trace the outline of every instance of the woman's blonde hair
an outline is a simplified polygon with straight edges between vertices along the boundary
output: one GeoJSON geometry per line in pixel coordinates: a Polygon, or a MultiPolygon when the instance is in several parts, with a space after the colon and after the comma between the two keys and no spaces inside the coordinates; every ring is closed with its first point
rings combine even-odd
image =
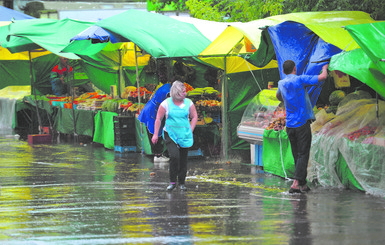
{"type": "Polygon", "coordinates": [[[170,95],[173,99],[177,100],[181,100],[185,99],[180,95],[185,89],[185,84],[177,80],[175,81],[174,81],[171,87],[170,91],[170,95]]]}

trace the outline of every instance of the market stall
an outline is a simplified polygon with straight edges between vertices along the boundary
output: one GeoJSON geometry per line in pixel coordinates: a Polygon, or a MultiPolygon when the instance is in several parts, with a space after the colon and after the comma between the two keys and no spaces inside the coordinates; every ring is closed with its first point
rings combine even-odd
{"type": "Polygon", "coordinates": [[[383,21],[370,24],[348,25],[345,28],[361,48],[333,56],[328,70],[343,72],[361,81],[360,89],[339,95],[343,97],[336,107],[335,114],[324,112],[316,115],[317,121],[313,128],[314,133],[313,138],[312,160],[308,178],[316,180],[323,186],[341,186],[364,191],[371,194],[385,196],[383,161],[385,152],[384,129],[385,125],[384,118],[384,76],[384,64],[381,60],[383,56],[383,46],[377,43],[383,39],[385,27],[383,21]],[[370,88],[363,91],[362,88],[370,88]]]}
{"type": "Polygon", "coordinates": [[[346,95],[342,101],[338,104],[338,108],[336,114],[327,112],[323,110],[316,114],[317,122],[312,126],[313,136],[313,143],[311,153],[311,164],[308,177],[311,180],[315,179],[324,186],[342,186],[354,189],[364,190],[372,194],[378,194],[383,195],[385,192],[383,186],[383,160],[385,156],[385,127],[384,110],[385,102],[382,100],[377,101],[367,92],[361,90],[346,95]]]}
{"type": "MultiPolygon", "coordinates": [[[[229,137],[229,150],[249,150],[250,144],[237,136],[236,131],[246,107],[256,94],[267,87],[267,82],[280,80],[278,69],[282,64],[280,59],[295,58],[301,59],[300,63],[304,62],[300,71],[306,74],[317,73],[317,68],[305,68],[305,64],[330,58],[336,51],[357,49],[358,45],[342,27],[349,25],[375,22],[367,13],[356,11],[336,11],[328,12],[320,12],[294,13],[269,17],[245,23],[231,23],[221,35],[217,38],[200,54],[198,58],[212,65],[224,69],[224,80],[228,84],[222,92],[229,95],[223,98],[224,108],[222,115],[227,117],[229,137]],[[293,49],[287,49],[288,56],[274,59],[275,55],[281,53],[282,46],[273,45],[270,33],[270,27],[285,22],[294,25],[300,28],[286,29],[276,33],[288,36],[282,37],[276,34],[273,38],[284,43],[291,44],[303,39],[305,42],[293,49]],[[320,55],[310,58],[309,53],[304,54],[298,51],[308,48],[309,51],[316,46],[325,48],[327,55],[320,55]],[[322,44],[318,39],[323,39],[327,45],[322,44]],[[304,30],[306,36],[302,35],[304,30]]],[[[313,67],[323,66],[314,62],[313,67]]]]}
{"type": "Polygon", "coordinates": [[[286,133],[284,130],[286,121],[285,116],[285,110],[280,102],[276,97],[276,88],[264,89],[253,98],[247,107],[243,115],[241,122],[238,126],[237,131],[238,137],[243,139],[251,144],[250,151],[252,160],[251,164],[258,166],[267,172],[283,177],[292,177],[294,173],[294,160],[290,148],[290,144],[286,133]]]}

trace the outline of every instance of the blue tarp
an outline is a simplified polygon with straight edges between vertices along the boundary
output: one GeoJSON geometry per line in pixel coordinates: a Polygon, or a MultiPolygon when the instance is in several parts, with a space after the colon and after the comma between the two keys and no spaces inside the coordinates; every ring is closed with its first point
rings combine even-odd
{"type": "MultiPolygon", "coordinates": [[[[328,63],[331,57],[336,54],[341,52],[342,50],[332,44],[326,43],[313,32],[304,25],[293,21],[287,21],[268,28],[269,34],[273,43],[277,59],[281,80],[286,76],[283,71],[282,66],[283,62],[289,59],[295,61],[297,68],[297,74],[314,75],[319,74],[322,69],[322,66],[328,63]]],[[[322,89],[322,85],[318,87],[313,87],[308,90],[309,96],[314,107],[322,89]]]]}
{"type": "Polygon", "coordinates": [[[30,19],[34,19],[34,17],[30,16],[20,12],[1,6],[0,7],[0,21],[10,21],[13,19],[17,20],[30,19]]]}
{"type": "Polygon", "coordinates": [[[70,41],[72,41],[77,40],[75,41],[84,40],[91,40],[95,43],[105,43],[110,41],[112,43],[124,42],[124,40],[121,40],[117,38],[109,32],[104,29],[101,27],[95,25],[88,28],[71,39],[70,41]]]}

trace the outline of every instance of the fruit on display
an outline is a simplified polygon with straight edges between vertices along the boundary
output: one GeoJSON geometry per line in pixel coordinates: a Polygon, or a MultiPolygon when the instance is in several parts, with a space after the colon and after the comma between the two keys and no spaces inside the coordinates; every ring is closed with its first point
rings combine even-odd
{"type": "Polygon", "coordinates": [[[214,89],[215,88],[210,87],[206,87],[205,89],[204,87],[204,93],[202,94],[206,95],[210,95],[209,96],[213,95],[215,96],[219,95],[219,91],[214,89]]]}
{"type": "Polygon", "coordinates": [[[373,135],[376,131],[377,128],[375,127],[364,126],[364,127],[360,129],[350,133],[346,136],[349,140],[353,141],[357,140],[362,136],[373,135]]]}
{"type": "Polygon", "coordinates": [[[195,89],[188,92],[186,96],[188,97],[201,96],[216,96],[220,94],[220,92],[212,87],[206,87],[204,88],[195,88],[195,89]]]}
{"type": "Polygon", "coordinates": [[[273,129],[277,131],[284,129],[286,125],[286,114],[285,109],[279,106],[275,108],[271,107],[267,107],[258,105],[259,106],[251,106],[252,110],[245,114],[248,116],[243,118],[241,125],[259,128],[262,129],[271,130],[273,129]]]}
{"type": "MultiPolygon", "coordinates": [[[[132,100],[137,101],[138,95],[138,89],[134,86],[127,86],[121,96],[122,98],[132,100]]],[[[151,96],[152,94],[152,92],[148,90],[144,87],[139,87],[140,95],[142,102],[146,103],[151,96]]]]}
{"type": "Polygon", "coordinates": [[[222,103],[220,101],[216,100],[199,100],[195,102],[196,107],[201,107],[199,106],[211,108],[215,110],[216,109],[220,109],[222,103]],[[215,108],[212,107],[217,107],[215,108]]]}
{"type": "Polygon", "coordinates": [[[204,91],[203,92],[203,88],[195,88],[195,89],[188,92],[187,93],[186,95],[187,97],[200,96],[202,95],[204,91]]]}
{"type": "Polygon", "coordinates": [[[120,109],[123,109],[123,111],[128,110],[128,108],[129,108],[134,104],[130,101],[127,101],[127,103],[123,103],[120,105],[120,109]]]}
{"type": "Polygon", "coordinates": [[[266,127],[266,130],[269,130],[274,129],[275,131],[279,131],[284,129],[286,125],[286,118],[285,116],[281,116],[277,118],[276,118],[270,123],[268,127],[266,127]]]}
{"type": "Polygon", "coordinates": [[[105,111],[113,112],[117,112],[117,111],[119,107],[119,103],[122,103],[122,101],[115,99],[109,99],[111,100],[107,100],[103,102],[102,106],[102,110],[105,111]]]}
{"type": "MultiPolygon", "coordinates": [[[[109,95],[102,94],[98,94],[98,92],[89,93],[85,93],[74,99],[74,104],[78,105],[75,109],[88,110],[99,110],[111,112],[115,112],[121,114],[127,112],[139,112],[150,99],[156,90],[164,84],[158,84],[160,85],[151,84],[153,86],[139,87],[140,95],[141,108],[139,108],[138,93],[138,88],[134,86],[129,86],[125,87],[121,95],[122,99],[113,98],[109,95]]],[[[196,105],[198,114],[203,114],[203,111],[208,113],[213,112],[211,113],[219,112],[221,107],[220,93],[212,87],[198,88],[194,89],[190,84],[184,83],[187,94],[198,95],[200,97],[191,97],[192,101],[196,105]]],[[[72,99],[71,97],[59,97],[52,95],[46,95],[43,99],[58,102],[51,105],[59,106],[63,103],[70,103],[72,99]]]]}
{"type": "Polygon", "coordinates": [[[339,103],[344,99],[346,95],[344,91],[340,90],[335,90],[337,91],[333,91],[330,95],[329,98],[329,102],[331,106],[338,106],[339,103]]]}
{"type": "Polygon", "coordinates": [[[267,127],[269,124],[269,120],[265,119],[267,120],[251,121],[246,121],[242,122],[242,125],[247,126],[259,128],[263,128],[263,129],[267,128],[267,127]]]}
{"type": "Polygon", "coordinates": [[[350,93],[343,98],[338,105],[339,107],[343,106],[353,100],[371,99],[372,97],[369,92],[361,90],[357,90],[357,91],[350,93]]]}
{"type": "Polygon", "coordinates": [[[184,84],[186,88],[186,93],[187,93],[191,91],[195,89],[190,85],[188,83],[184,82],[184,84]]]}

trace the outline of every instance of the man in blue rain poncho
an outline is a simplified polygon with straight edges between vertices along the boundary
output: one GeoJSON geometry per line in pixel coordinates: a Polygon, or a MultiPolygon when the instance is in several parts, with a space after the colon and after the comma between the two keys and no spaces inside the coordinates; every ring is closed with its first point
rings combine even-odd
{"type": "Polygon", "coordinates": [[[328,64],[322,67],[322,73],[319,75],[297,75],[297,70],[295,62],[291,60],[286,60],[283,64],[283,71],[287,76],[278,82],[278,88],[276,98],[285,103],[286,111],[286,131],[290,142],[295,165],[294,181],[289,191],[291,193],[302,193],[310,190],[306,183],[307,171],[308,163],[310,155],[310,151],[312,136],[310,124],[315,118],[310,99],[306,88],[312,86],[316,86],[327,78],[327,74],[328,64]]]}
{"type": "MultiPolygon", "coordinates": [[[[158,109],[161,103],[168,97],[171,87],[171,83],[166,83],[159,88],[158,88],[148,103],[146,104],[138,117],[139,121],[145,124],[147,130],[147,134],[150,142],[151,150],[154,155],[154,162],[164,162],[169,161],[169,158],[167,157],[168,153],[164,151],[163,139],[160,137],[158,142],[154,145],[151,140],[154,133],[154,125],[158,109]]],[[[162,136],[163,130],[164,122],[159,132],[158,136],[162,136]]]]}

